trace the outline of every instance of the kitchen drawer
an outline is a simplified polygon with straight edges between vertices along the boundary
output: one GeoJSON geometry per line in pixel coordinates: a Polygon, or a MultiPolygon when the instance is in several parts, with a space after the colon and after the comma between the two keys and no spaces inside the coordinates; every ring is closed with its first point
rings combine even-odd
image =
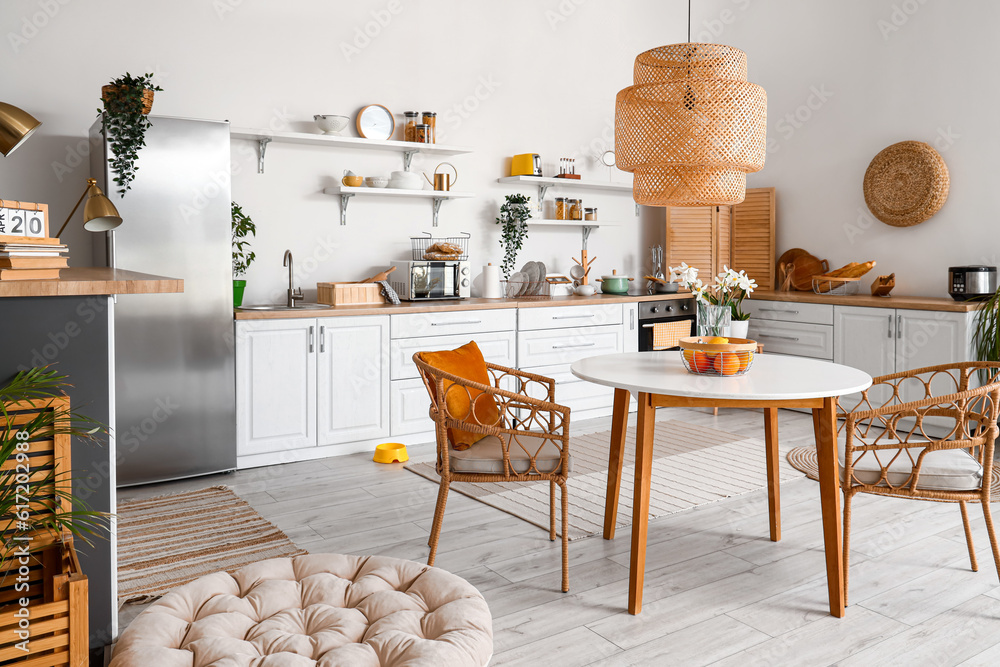
{"type": "Polygon", "coordinates": [[[392,380],[418,378],[419,374],[412,360],[412,354],[422,351],[452,350],[466,344],[471,340],[475,340],[487,361],[493,363],[509,367],[516,367],[516,340],[514,331],[505,332],[479,333],[473,336],[468,334],[399,339],[390,341],[390,376],[392,380]]]}
{"type": "Polygon", "coordinates": [[[390,381],[390,432],[392,436],[398,436],[429,432],[434,432],[435,424],[429,415],[430,400],[426,389],[421,378],[390,381]]]}
{"type": "MultiPolygon", "coordinates": [[[[582,380],[571,373],[569,364],[558,364],[560,365],[535,367],[523,369],[527,372],[552,378],[556,381],[555,402],[570,408],[574,412],[579,412],[598,409],[608,409],[613,407],[614,389],[582,380]]],[[[535,384],[529,384],[529,394],[544,401],[547,397],[541,387],[535,384]]]]}
{"type": "Polygon", "coordinates": [[[622,304],[600,304],[596,303],[592,305],[518,308],[518,327],[520,331],[620,324],[623,320],[623,309],[622,304]]]}
{"type": "Polygon", "coordinates": [[[521,368],[546,365],[568,364],[583,358],[624,351],[624,326],[615,326],[579,327],[567,329],[551,329],[535,331],[519,331],[517,341],[518,358],[521,368]]]}
{"type": "Polygon", "coordinates": [[[772,352],[828,360],[833,360],[833,325],[806,324],[791,322],[763,321],[751,317],[748,337],[764,346],[764,353],[772,352]]]}
{"type": "Polygon", "coordinates": [[[792,302],[758,301],[751,298],[744,301],[742,307],[750,316],[752,320],[771,320],[829,325],[833,325],[833,304],[796,303],[792,302]]]}
{"type": "Polygon", "coordinates": [[[488,331],[512,331],[516,328],[517,316],[515,308],[440,312],[434,313],[395,314],[391,316],[390,336],[394,339],[461,334],[470,334],[488,331]]]}

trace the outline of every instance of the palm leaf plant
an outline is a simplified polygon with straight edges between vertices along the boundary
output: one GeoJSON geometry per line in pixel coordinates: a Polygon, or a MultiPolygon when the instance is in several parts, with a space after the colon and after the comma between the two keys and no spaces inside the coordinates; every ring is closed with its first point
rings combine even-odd
{"type": "MultiPolygon", "coordinates": [[[[1000,315],[997,310],[1000,306],[1000,288],[988,300],[981,303],[976,313],[973,334],[973,343],[976,355],[978,361],[1000,361],[1000,315]]],[[[979,373],[981,383],[989,383],[989,373],[982,369],[979,373]]]]}
{"type": "Polygon", "coordinates": [[[69,473],[56,473],[53,467],[34,463],[27,453],[29,442],[52,439],[56,435],[66,435],[96,442],[96,434],[107,431],[103,425],[56,402],[51,403],[52,409],[35,410],[13,406],[26,401],[41,401],[63,397],[68,378],[47,366],[22,371],[0,388],[0,461],[6,464],[0,471],[0,533],[2,540],[0,551],[0,571],[6,571],[9,560],[13,559],[13,548],[17,543],[16,537],[48,531],[56,533],[68,532],[89,544],[91,537],[102,536],[108,529],[108,514],[89,510],[82,501],[66,490],[69,473]]]}

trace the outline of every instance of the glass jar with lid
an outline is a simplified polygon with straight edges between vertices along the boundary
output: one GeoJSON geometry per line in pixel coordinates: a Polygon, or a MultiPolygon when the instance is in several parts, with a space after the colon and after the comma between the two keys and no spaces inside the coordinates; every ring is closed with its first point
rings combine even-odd
{"type": "Polygon", "coordinates": [[[584,209],[584,220],[591,221],[597,221],[597,207],[588,207],[584,209]]]}
{"type": "Polygon", "coordinates": [[[569,205],[569,219],[574,220],[583,220],[583,212],[580,199],[569,199],[568,203],[569,205]]]}
{"type": "Polygon", "coordinates": [[[406,111],[404,114],[404,141],[412,142],[416,141],[416,125],[418,124],[420,115],[419,112],[411,111],[406,111]]]}
{"type": "Polygon", "coordinates": [[[568,202],[567,198],[563,197],[555,197],[555,214],[554,218],[557,220],[569,220],[568,202]]]}
{"type": "Polygon", "coordinates": [[[415,137],[414,141],[418,143],[431,143],[430,138],[430,126],[426,124],[420,123],[415,126],[415,137]]]}
{"type": "Polygon", "coordinates": [[[421,123],[429,126],[428,137],[429,137],[426,143],[436,143],[436,112],[424,111],[421,115],[421,123]]]}

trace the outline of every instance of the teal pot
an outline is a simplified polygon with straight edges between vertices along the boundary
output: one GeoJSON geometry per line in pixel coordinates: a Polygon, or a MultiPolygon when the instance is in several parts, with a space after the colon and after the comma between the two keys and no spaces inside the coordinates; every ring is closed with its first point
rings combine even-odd
{"type": "Polygon", "coordinates": [[[611,275],[602,276],[600,280],[602,293],[620,295],[624,295],[628,293],[629,287],[629,283],[632,279],[630,277],[618,275],[615,270],[611,275]]]}
{"type": "Polygon", "coordinates": [[[246,284],[246,280],[237,280],[233,279],[233,297],[234,307],[238,308],[241,307],[244,295],[246,284]]]}

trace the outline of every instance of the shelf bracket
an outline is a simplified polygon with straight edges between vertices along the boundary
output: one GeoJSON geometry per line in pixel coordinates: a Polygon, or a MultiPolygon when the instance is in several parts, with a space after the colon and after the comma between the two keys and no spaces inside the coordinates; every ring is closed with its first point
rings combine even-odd
{"type": "Polygon", "coordinates": [[[262,137],[258,139],[258,173],[260,174],[264,173],[264,164],[266,149],[267,145],[273,140],[270,138],[262,137]]]}
{"type": "Polygon", "coordinates": [[[439,217],[439,212],[444,198],[435,197],[433,200],[433,218],[432,227],[438,227],[439,217]]]}
{"type": "Polygon", "coordinates": [[[590,234],[596,228],[591,226],[582,226],[582,248],[585,252],[587,250],[587,246],[590,234]]]}
{"type": "Polygon", "coordinates": [[[410,171],[412,158],[414,154],[419,153],[419,150],[403,150],[404,170],[406,171],[410,171]]]}
{"type": "Polygon", "coordinates": [[[341,226],[346,226],[347,222],[347,214],[348,206],[350,198],[354,196],[353,194],[340,193],[341,205],[341,217],[340,222],[341,226]]]}
{"type": "Polygon", "coordinates": [[[546,197],[547,192],[551,186],[547,184],[539,184],[538,186],[539,204],[539,208],[546,197]]]}

